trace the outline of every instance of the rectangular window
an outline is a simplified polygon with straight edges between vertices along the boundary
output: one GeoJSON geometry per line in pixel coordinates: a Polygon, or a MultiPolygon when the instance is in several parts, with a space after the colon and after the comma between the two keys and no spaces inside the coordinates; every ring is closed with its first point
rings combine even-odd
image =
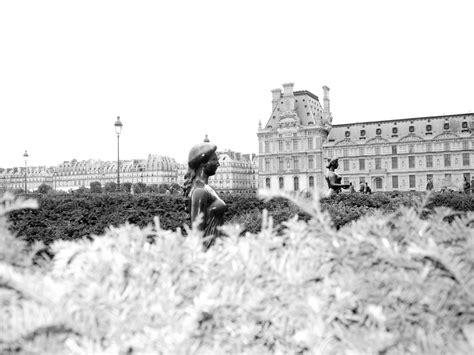
{"type": "Polygon", "coordinates": [[[381,159],[382,158],[375,158],[375,168],[376,170],[380,170],[382,168],[381,159]]]}
{"type": "Polygon", "coordinates": [[[398,157],[392,157],[391,159],[392,169],[398,169],[398,157]]]}
{"type": "Polygon", "coordinates": [[[432,150],[432,144],[431,143],[427,143],[426,146],[426,150],[427,152],[431,152],[432,150]]]}
{"type": "Polygon", "coordinates": [[[307,140],[308,149],[313,149],[313,137],[309,137],[307,140]]]}
{"type": "Polygon", "coordinates": [[[279,160],[279,170],[284,170],[284,160],[285,159],[281,158],[279,160]]]}
{"type": "Polygon", "coordinates": [[[467,141],[463,141],[462,144],[462,149],[464,150],[468,150],[469,148],[469,142],[467,141]]]}
{"type": "Polygon", "coordinates": [[[470,166],[470,153],[462,153],[463,166],[470,166]]]}
{"type": "Polygon", "coordinates": [[[344,171],[349,171],[349,161],[348,159],[344,159],[343,162],[343,167],[344,171]]]}
{"type": "Polygon", "coordinates": [[[314,157],[313,155],[309,155],[308,158],[308,167],[309,169],[313,169],[314,167],[314,157]]]}
{"type": "Polygon", "coordinates": [[[449,151],[450,149],[450,143],[449,142],[445,142],[444,145],[444,149],[445,151],[449,151]]]}
{"type": "Polygon", "coordinates": [[[281,140],[278,141],[279,145],[279,151],[282,152],[283,150],[283,141],[281,140]]]}
{"type": "Polygon", "coordinates": [[[396,145],[392,145],[391,147],[392,151],[392,154],[397,154],[397,146],[396,145]]]}
{"type": "Polygon", "coordinates": [[[415,188],[416,186],[416,184],[415,175],[409,175],[409,188],[415,188]]]}
{"type": "Polygon", "coordinates": [[[415,158],[416,157],[412,156],[407,157],[409,158],[409,168],[415,168],[415,158]]]}
{"type": "Polygon", "coordinates": [[[349,153],[347,148],[344,148],[343,151],[343,156],[345,157],[349,156],[349,153]]]}
{"type": "Polygon", "coordinates": [[[294,169],[297,170],[299,169],[299,162],[298,157],[293,157],[293,159],[294,169]]]}
{"type": "Polygon", "coordinates": [[[444,157],[444,166],[446,167],[450,167],[451,165],[451,155],[449,154],[445,154],[444,157]]]}
{"type": "Polygon", "coordinates": [[[447,183],[451,183],[451,174],[449,173],[447,174],[445,174],[445,180],[447,183]]]}
{"type": "Polygon", "coordinates": [[[293,140],[293,150],[296,151],[298,150],[298,142],[297,140],[293,140]]]}
{"type": "Polygon", "coordinates": [[[409,145],[408,147],[408,151],[409,153],[413,153],[414,151],[414,145],[409,145]]]}
{"type": "Polygon", "coordinates": [[[364,169],[365,171],[365,159],[361,158],[363,159],[359,159],[359,170],[363,171],[364,169]]]}
{"type": "Polygon", "coordinates": [[[398,181],[398,176],[392,176],[392,188],[394,189],[398,189],[399,186],[398,181]]]}
{"type": "Polygon", "coordinates": [[[426,167],[428,168],[432,168],[433,166],[433,156],[431,155],[427,155],[426,158],[426,167]]]}
{"type": "Polygon", "coordinates": [[[381,153],[381,149],[378,145],[376,148],[375,146],[375,155],[380,155],[381,153]]]}
{"type": "MultiPolygon", "coordinates": [[[[470,181],[470,173],[465,173],[463,174],[463,178],[465,178],[469,183],[470,181]]],[[[472,189],[472,186],[471,187],[472,189]]]]}
{"type": "Polygon", "coordinates": [[[265,152],[268,153],[270,152],[270,143],[269,141],[265,141],[265,152]]]}
{"type": "Polygon", "coordinates": [[[365,183],[365,177],[360,177],[359,180],[360,185],[361,183],[365,183]]]}
{"type": "Polygon", "coordinates": [[[349,178],[348,177],[344,177],[343,179],[343,183],[348,185],[349,183],[349,178]]]}
{"type": "Polygon", "coordinates": [[[365,147],[360,147],[359,150],[359,155],[364,156],[365,154],[365,147]]]}

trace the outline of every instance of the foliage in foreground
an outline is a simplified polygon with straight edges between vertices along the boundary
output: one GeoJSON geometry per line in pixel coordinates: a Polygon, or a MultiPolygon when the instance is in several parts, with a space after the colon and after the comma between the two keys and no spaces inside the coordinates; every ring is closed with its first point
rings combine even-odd
{"type": "MultiPolygon", "coordinates": [[[[264,213],[262,232],[239,237],[240,229],[235,226],[224,226],[226,236],[207,252],[202,251],[201,236],[196,229],[188,230],[188,237],[160,228],[158,220],[143,229],[131,224],[109,229],[103,236],[79,241],[58,241],[51,245],[56,255],[51,263],[19,263],[16,254],[0,254],[0,297],[2,308],[0,315],[0,352],[49,353],[65,354],[116,353],[305,353],[326,354],[471,353],[474,349],[474,213],[470,212],[450,223],[444,222],[451,212],[440,208],[427,220],[420,219],[421,209],[405,208],[389,215],[367,216],[347,227],[336,230],[327,212],[322,211],[317,200],[310,202],[286,195],[311,217],[310,221],[289,220],[282,235],[276,235],[271,218],[264,213]]],[[[2,250],[27,248],[25,244],[11,236],[2,222],[0,241],[2,250]]]]}

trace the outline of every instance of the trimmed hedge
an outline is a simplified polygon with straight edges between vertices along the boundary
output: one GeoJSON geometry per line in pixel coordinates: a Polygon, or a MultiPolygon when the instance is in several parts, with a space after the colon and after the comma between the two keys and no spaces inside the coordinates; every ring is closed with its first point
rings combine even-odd
{"type": "MultiPolygon", "coordinates": [[[[107,227],[121,225],[127,222],[143,227],[152,222],[155,216],[159,216],[161,226],[168,230],[174,230],[190,224],[189,216],[185,209],[185,202],[183,196],[156,194],[148,194],[132,195],[124,193],[113,193],[109,194],[29,194],[28,198],[35,198],[39,203],[39,210],[26,209],[11,212],[9,216],[12,232],[29,242],[42,241],[47,244],[57,239],[74,240],[86,236],[103,234],[107,227]]],[[[374,211],[393,212],[401,206],[411,207],[420,205],[425,195],[421,193],[406,193],[392,192],[369,195],[359,194],[343,194],[321,199],[321,207],[330,213],[335,227],[338,228],[374,211]]],[[[262,212],[265,208],[274,221],[275,226],[280,233],[284,227],[283,222],[298,214],[301,220],[308,220],[308,216],[289,201],[281,198],[265,202],[252,194],[225,194],[221,196],[228,206],[225,218],[225,223],[240,223],[247,232],[257,233],[261,230],[262,212]]],[[[445,206],[457,211],[474,211],[474,196],[457,194],[432,194],[426,206],[424,218],[436,207],[445,206]]]]}

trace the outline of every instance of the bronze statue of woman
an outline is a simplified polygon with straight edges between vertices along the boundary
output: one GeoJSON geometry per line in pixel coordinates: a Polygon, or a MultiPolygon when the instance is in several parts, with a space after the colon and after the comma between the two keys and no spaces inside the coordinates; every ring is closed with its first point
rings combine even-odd
{"type": "Polygon", "coordinates": [[[227,208],[225,203],[220,199],[215,191],[208,183],[209,177],[215,175],[219,164],[218,158],[216,152],[217,146],[206,141],[191,148],[188,158],[188,170],[185,176],[184,189],[184,195],[187,199],[187,208],[190,214],[192,224],[199,215],[202,214],[202,219],[198,229],[203,230],[205,239],[204,244],[204,250],[207,250],[214,242],[218,234],[218,227],[223,224],[224,214],[227,208]]]}
{"type": "Polygon", "coordinates": [[[338,160],[339,159],[335,158],[330,160],[327,166],[328,170],[329,170],[327,174],[326,179],[328,186],[330,190],[329,195],[330,196],[337,194],[342,190],[340,189],[345,189],[349,188],[350,184],[341,184],[342,177],[338,175],[335,171],[338,167],[338,160]]]}

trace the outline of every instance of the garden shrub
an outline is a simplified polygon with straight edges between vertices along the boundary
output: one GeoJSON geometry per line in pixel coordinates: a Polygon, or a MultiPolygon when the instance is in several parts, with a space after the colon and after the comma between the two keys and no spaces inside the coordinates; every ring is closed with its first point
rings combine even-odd
{"type": "MultiPolygon", "coordinates": [[[[31,194],[27,196],[38,200],[40,208],[35,210],[29,209],[10,212],[11,230],[29,242],[42,241],[47,244],[59,238],[70,240],[78,239],[91,234],[103,234],[107,227],[120,225],[128,222],[143,227],[152,222],[155,216],[159,216],[163,228],[173,230],[190,223],[188,214],[185,210],[185,201],[182,196],[169,194],[154,194],[150,193],[133,195],[125,193],[77,193],[73,194],[31,194]]],[[[329,212],[337,229],[367,214],[372,214],[377,211],[393,212],[401,206],[414,207],[427,197],[423,193],[392,193],[358,194],[340,194],[333,197],[321,199],[322,209],[329,212]]],[[[285,199],[276,199],[269,201],[262,201],[254,194],[221,194],[228,207],[224,217],[225,222],[230,223],[239,222],[247,232],[256,233],[260,231],[262,220],[262,211],[266,209],[273,220],[279,233],[286,227],[281,223],[297,215],[300,219],[308,220],[309,216],[299,209],[299,207],[285,199]]],[[[423,216],[427,216],[436,207],[442,206],[449,207],[457,211],[474,211],[474,195],[444,194],[432,194],[427,202],[423,216]]]]}
{"type": "MultiPolygon", "coordinates": [[[[56,256],[48,265],[17,264],[14,254],[0,258],[0,353],[93,354],[191,353],[195,354],[226,353],[397,354],[471,354],[474,349],[474,254],[473,211],[448,223],[443,220],[452,210],[438,207],[427,219],[421,219],[420,208],[402,208],[395,213],[367,215],[349,225],[335,229],[328,212],[323,210],[317,200],[309,200],[290,195],[283,195],[309,217],[307,222],[294,218],[286,222],[282,234],[277,235],[272,219],[264,211],[261,232],[240,237],[241,227],[228,225],[223,228],[227,237],[220,238],[209,251],[203,252],[201,234],[196,228],[189,230],[186,238],[180,233],[160,228],[158,219],[144,228],[130,224],[108,228],[103,236],[73,241],[58,240],[51,245],[56,256]]],[[[18,242],[4,225],[6,219],[0,218],[0,242],[5,249],[18,242]]],[[[15,248],[26,248],[26,243],[15,248]]]]}

